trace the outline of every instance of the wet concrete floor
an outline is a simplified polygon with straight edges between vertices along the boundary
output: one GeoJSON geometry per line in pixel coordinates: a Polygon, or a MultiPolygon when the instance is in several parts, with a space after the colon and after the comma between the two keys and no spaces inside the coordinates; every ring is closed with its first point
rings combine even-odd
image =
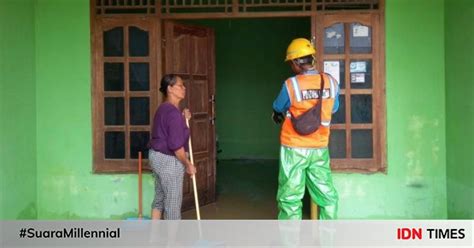
{"type": "MultiPolygon", "coordinates": [[[[201,219],[277,219],[278,212],[277,207],[276,197],[278,185],[278,160],[219,160],[216,166],[216,202],[200,208],[201,219]]],[[[308,193],[303,200],[303,219],[309,219],[309,208],[310,210],[308,193]]],[[[195,210],[189,210],[182,214],[182,219],[196,219],[196,215],[195,210]]]]}

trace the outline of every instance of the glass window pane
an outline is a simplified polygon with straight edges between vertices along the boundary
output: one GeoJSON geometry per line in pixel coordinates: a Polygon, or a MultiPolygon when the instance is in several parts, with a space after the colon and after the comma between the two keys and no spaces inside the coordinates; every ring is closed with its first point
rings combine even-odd
{"type": "Polygon", "coordinates": [[[104,90],[107,91],[123,91],[124,89],[124,67],[123,63],[104,63],[104,90]]]}
{"type": "Polygon", "coordinates": [[[331,123],[336,124],[341,124],[346,123],[345,118],[346,111],[345,102],[345,95],[339,95],[339,108],[337,112],[333,114],[331,119],[331,123]]]}
{"type": "Polygon", "coordinates": [[[359,23],[351,23],[350,26],[350,49],[351,53],[371,53],[372,51],[372,42],[371,44],[372,38],[372,30],[370,26],[365,26],[359,23]]]}
{"type": "Polygon", "coordinates": [[[130,63],[129,67],[130,71],[130,90],[133,91],[148,91],[149,89],[149,64],[147,63],[130,63]]]}
{"type": "Polygon", "coordinates": [[[148,36],[149,36],[148,32],[139,28],[135,27],[131,26],[133,27],[129,27],[129,48],[130,56],[148,56],[149,52],[149,40],[148,36]]]}
{"type": "Polygon", "coordinates": [[[141,131],[133,132],[134,131],[130,132],[130,154],[131,158],[138,158],[138,152],[141,151],[142,153],[142,158],[147,160],[148,156],[148,150],[147,145],[150,137],[149,132],[145,131],[141,131]]]}
{"type": "Polygon", "coordinates": [[[351,88],[358,89],[368,89],[372,88],[372,60],[351,60],[350,65],[350,74],[351,88]]]}
{"type": "Polygon", "coordinates": [[[324,39],[324,53],[327,54],[343,54],[344,52],[345,39],[344,28],[344,24],[342,23],[337,23],[329,27],[325,28],[324,39]]]}
{"type": "Polygon", "coordinates": [[[121,159],[125,158],[125,133],[123,132],[105,132],[105,158],[108,159],[121,159]]]}
{"type": "Polygon", "coordinates": [[[329,146],[330,153],[330,157],[333,158],[346,158],[346,131],[344,130],[331,130],[329,146]]]}
{"type": "Polygon", "coordinates": [[[351,122],[354,123],[372,123],[372,95],[351,95],[351,122]]]}
{"type": "Polygon", "coordinates": [[[104,103],[105,111],[104,115],[105,125],[124,125],[124,98],[122,97],[106,97],[104,103]]]}
{"type": "Polygon", "coordinates": [[[345,87],[345,61],[343,60],[337,60],[333,61],[324,61],[324,72],[329,74],[335,78],[339,83],[339,87],[342,89],[346,88],[345,87]]]}
{"type": "Polygon", "coordinates": [[[116,28],[103,32],[103,46],[104,55],[105,57],[118,56],[123,56],[124,54],[124,38],[123,40],[124,32],[123,27],[116,27],[116,28]]]}
{"type": "Polygon", "coordinates": [[[149,98],[147,97],[131,97],[130,100],[130,124],[133,125],[148,125],[149,123],[149,98]]]}
{"type": "Polygon", "coordinates": [[[351,138],[352,158],[371,158],[373,157],[373,153],[372,130],[368,129],[369,130],[352,130],[351,133],[352,137],[351,138]]]}

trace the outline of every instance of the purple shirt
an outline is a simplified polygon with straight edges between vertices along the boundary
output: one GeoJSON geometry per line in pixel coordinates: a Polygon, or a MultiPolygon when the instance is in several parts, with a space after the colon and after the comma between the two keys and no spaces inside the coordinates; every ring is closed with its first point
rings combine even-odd
{"type": "Polygon", "coordinates": [[[163,102],[158,108],[155,114],[151,134],[151,139],[149,143],[149,147],[156,151],[169,155],[175,155],[174,152],[184,146],[186,153],[188,150],[188,141],[190,133],[186,125],[185,119],[181,112],[175,106],[168,102],[163,102]]]}

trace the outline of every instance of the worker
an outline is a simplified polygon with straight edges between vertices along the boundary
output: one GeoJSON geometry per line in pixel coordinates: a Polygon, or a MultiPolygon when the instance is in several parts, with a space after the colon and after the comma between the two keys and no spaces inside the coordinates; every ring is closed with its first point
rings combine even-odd
{"type": "Polygon", "coordinates": [[[277,198],[279,212],[278,219],[302,219],[302,199],[307,185],[312,201],[320,207],[319,219],[336,219],[338,207],[338,194],[334,186],[331,173],[328,145],[330,132],[331,115],[337,111],[339,106],[339,86],[337,81],[328,74],[318,72],[315,67],[315,60],[316,50],[309,40],[302,38],[297,38],[290,43],[287,49],[285,61],[289,63],[292,70],[296,75],[287,79],[283,84],[281,91],[273,103],[273,120],[278,123],[283,122],[280,137],[280,152],[278,189],[277,198]]]}

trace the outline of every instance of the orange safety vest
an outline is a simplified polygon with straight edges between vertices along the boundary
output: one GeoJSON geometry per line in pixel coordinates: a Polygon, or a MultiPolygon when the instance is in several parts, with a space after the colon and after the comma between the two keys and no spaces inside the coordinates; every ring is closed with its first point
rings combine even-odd
{"type": "MultiPolygon", "coordinates": [[[[323,92],[323,101],[321,113],[321,125],[316,132],[306,135],[299,135],[294,129],[291,122],[291,117],[288,113],[283,124],[280,137],[281,144],[285,146],[297,148],[322,148],[328,146],[330,131],[330,125],[332,113],[337,87],[335,80],[327,74],[324,74],[325,86],[323,92]]],[[[320,74],[303,74],[287,79],[285,82],[290,100],[291,105],[289,109],[294,116],[298,116],[305,112],[315,105],[319,97],[319,90],[321,87],[321,79],[320,74]]]]}

